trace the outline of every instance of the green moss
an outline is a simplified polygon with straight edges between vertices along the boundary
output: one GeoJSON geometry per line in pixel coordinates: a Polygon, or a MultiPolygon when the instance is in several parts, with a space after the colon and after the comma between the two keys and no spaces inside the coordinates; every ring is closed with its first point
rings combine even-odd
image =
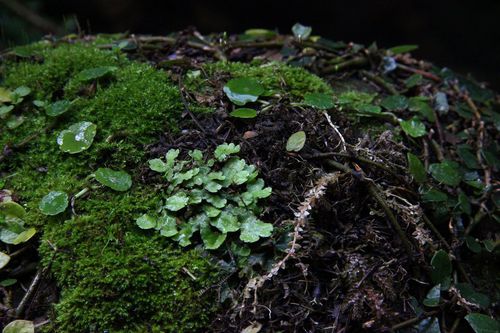
{"type": "Polygon", "coordinates": [[[115,332],[144,332],[148,330],[190,332],[207,325],[216,303],[200,297],[196,292],[216,282],[217,267],[196,250],[178,250],[165,239],[144,232],[135,226],[134,219],[143,211],[154,210],[158,202],[156,193],[141,183],[140,171],[144,163],[145,145],[155,142],[160,132],[168,131],[175,132],[182,105],[177,87],[164,72],[157,71],[147,64],[131,62],[115,51],[104,51],[86,44],[77,43],[54,46],[47,44],[34,48],[42,61],[27,58],[19,63],[3,63],[3,86],[12,88],[27,84],[34,92],[13,113],[26,119],[17,129],[8,129],[0,119],[0,147],[16,144],[33,135],[35,139],[0,162],[0,168],[6,188],[14,191],[18,201],[27,208],[26,223],[36,227],[42,236],[40,250],[43,265],[48,265],[53,255],[52,244],[59,249],[51,265],[51,271],[62,291],[52,329],[56,332],[102,332],[105,328],[115,332]],[[76,121],[93,121],[97,126],[97,134],[91,147],[82,153],[71,155],[60,151],[56,140],[59,133],[76,121]],[[54,217],[43,216],[38,209],[38,203],[43,196],[53,190],[61,190],[73,195],[85,188],[91,189],[88,196],[77,199],[72,207],[78,215],[73,217],[71,210],[54,217]],[[100,186],[89,177],[99,167],[125,168],[133,177],[133,186],[128,192],[119,193],[100,186]],[[33,98],[53,101],[63,99],[73,100],[71,110],[55,120],[45,115],[44,110],[34,107],[31,102],[33,98]],[[83,84],[73,79],[81,70],[100,66],[114,66],[118,68],[111,77],[93,83],[83,84]],[[184,267],[197,277],[196,282],[183,272],[184,267]],[[50,130],[43,131],[50,124],[50,130]]]}
{"type": "MultiPolygon", "coordinates": [[[[221,75],[227,73],[234,77],[252,77],[258,79],[261,84],[271,93],[287,94],[291,95],[294,99],[301,100],[304,94],[313,92],[328,93],[332,93],[331,87],[322,79],[302,68],[289,66],[285,64],[277,62],[272,62],[256,66],[250,64],[235,62],[218,62],[204,65],[204,72],[211,76],[221,75]]],[[[201,75],[195,78],[188,79],[192,89],[199,90],[205,86],[203,76],[201,75]]]]}

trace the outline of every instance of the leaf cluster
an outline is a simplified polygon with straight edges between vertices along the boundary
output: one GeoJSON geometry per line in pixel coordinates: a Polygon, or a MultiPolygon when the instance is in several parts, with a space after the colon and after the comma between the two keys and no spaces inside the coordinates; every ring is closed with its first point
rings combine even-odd
{"type": "Polygon", "coordinates": [[[247,164],[245,160],[234,156],[240,151],[240,147],[232,143],[224,143],[216,148],[213,154],[213,158],[206,159],[200,150],[189,151],[187,160],[178,160],[180,151],[176,149],[168,150],[164,160],[160,158],[149,160],[149,169],[162,174],[168,185],[164,193],[158,213],[154,215],[144,214],[135,221],[141,229],[156,229],[163,236],[172,238],[182,246],[187,246],[191,244],[193,235],[198,231],[206,249],[216,249],[220,247],[231,233],[239,233],[239,240],[246,243],[255,243],[262,237],[268,237],[272,235],[273,225],[259,220],[258,215],[262,212],[257,201],[268,197],[273,189],[265,186],[263,179],[258,178],[258,172],[255,166],[247,164]]]}

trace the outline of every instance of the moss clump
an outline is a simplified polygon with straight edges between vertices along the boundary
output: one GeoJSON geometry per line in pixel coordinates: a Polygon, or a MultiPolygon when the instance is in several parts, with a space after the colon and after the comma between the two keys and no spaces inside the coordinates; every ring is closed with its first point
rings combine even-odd
{"type": "MultiPolygon", "coordinates": [[[[230,74],[233,78],[242,77],[250,77],[258,79],[259,81],[270,94],[278,93],[281,94],[289,94],[293,99],[301,100],[306,93],[318,92],[331,94],[333,89],[322,79],[302,68],[298,67],[294,67],[278,62],[272,62],[263,64],[258,66],[250,64],[237,62],[217,62],[215,63],[208,63],[203,66],[205,73],[212,77],[226,73],[230,74]]],[[[198,90],[202,90],[206,86],[202,76],[199,76],[187,81],[191,89],[198,90]]]]}
{"type": "Polygon", "coordinates": [[[54,45],[46,44],[35,47],[37,58],[26,58],[18,63],[3,63],[3,86],[12,89],[22,85],[30,87],[34,93],[12,112],[26,120],[16,129],[8,129],[4,120],[0,121],[0,147],[13,146],[31,136],[35,137],[21,149],[16,150],[0,163],[5,188],[13,190],[18,201],[27,207],[26,223],[36,226],[42,236],[40,251],[43,264],[48,265],[54,253],[48,242],[59,249],[50,268],[62,291],[52,330],[58,332],[102,332],[105,328],[115,332],[173,331],[190,332],[207,325],[216,304],[199,296],[198,291],[214,283],[218,268],[196,250],[184,251],[176,250],[163,239],[146,234],[135,226],[134,220],[141,211],[155,209],[158,199],[150,188],[146,190],[139,176],[145,153],[144,145],[154,142],[161,131],[177,131],[176,125],[182,105],[177,87],[165,73],[155,70],[151,66],[130,61],[116,51],[104,51],[82,43],[54,45]],[[86,151],[73,155],[62,153],[57,144],[57,135],[77,121],[91,121],[97,125],[97,134],[91,147],[86,151]],[[50,191],[61,190],[73,195],[85,188],[90,189],[90,196],[77,199],[73,208],[80,215],[72,217],[69,211],[54,217],[43,216],[38,209],[39,200],[50,191]],[[133,186],[129,191],[122,193],[95,186],[87,177],[99,167],[123,168],[133,175],[133,186]],[[51,102],[64,99],[73,101],[69,111],[56,119],[47,116],[42,108],[37,108],[30,102],[35,98],[51,102]],[[101,66],[114,66],[118,68],[110,78],[87,83],[77,82],[74,78],[81,70],[101,66]],[[195,282],[182,271],[184,267],[198,278],[195,282]]]}

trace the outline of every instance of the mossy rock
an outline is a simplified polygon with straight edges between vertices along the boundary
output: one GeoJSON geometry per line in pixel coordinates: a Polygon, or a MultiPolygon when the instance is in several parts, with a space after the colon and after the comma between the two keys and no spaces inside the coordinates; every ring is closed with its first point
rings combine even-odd
{"type": "MultiPolygon", "coordinates": [[[[274,158],[283,159],[290,170],[307,165],[302,173],[281,175],[302,183],[294,187],[286,184],[279,190],[302,199],[308,186],[320,177],[313,170],[328,169],[320,162],[303,162],[318,157],[317,147],[342,150],[327,153],[361,164],[366,170],[363,177],[388,177],[382,164],[388,162],[389,174],[399,174],[400,179],[389,184],[408,188],[412,203],[424,209],[443,233],[442,219],[474,219],[483,207],[489,207],[489,215],[480,217],[491,231],[474,234],[492,256],[498,247],[487,243],[498,228],[498,196],[484,194],[497,182],[499,113],[498,98],[489,90],[471,80],[426,63],[412,68],[410,58],[387,51],[313,38],[304,41],[288,36],[235,36],[220,45],[216,43],[202,47],[191,39],[178,41],[175,37],[91,37],[41,42],[11,50],[3,55],[1,67],[1,87],[10,91],[27,86],[31,92],[16,104],[7,91],[3,106],[15,105],[0,117],[0,193],[9,194],[26,209],[25,223],[37,229],[40,264],[61,290],[49,316],[51,323],[43,328],[47,332],[186,332],[217,330],[216,316],[229,321],[228,303],[220,303],[218,295],[227,279],[227,268],[221,263],[228,253],[206,251],[201,245],[184,248],[166,238],[137,227],[134,220],[144,212],[157,210],[161,193],[161,182],[147,175],[147,160],[169,147],[197,146],[191,141],[198,136],[201,142],[223,142],[230,135],[248,143],[255,134],[263,136],[277,123],[280,129],[258,144],[244,146],[249,160],[263,170],[265,181],[280,186],[268,163],[274,158]],[[230,78],[250,77],[259,81],[265,91],[258,104],[251,104],[265,120],[252,130],[252,120],[231,119],[228,115],[234,108],[223,93],[223,86],[230,78]],[[413,159],[408,173],[402,152],[376,151],[372,157],[361,141],[367,137],[379,144],[397,141],[400,148],[426,158],[425,163],[438,164],[448,159],[457,161],[458,181],[448,182],[450,174],[436,167],[425,170],[413,159]],[[58,146],[58,135],[70,125],[84,121],[94,123],[97,129],[89,148],[75,154],[64,153],[58,146]],[[118,192],[94,182],[92,175],[100,167],[126,171],[133,178],[130,190],[118,192]],[[38,208],[40,200],[50,191],[64,191],[72,196],[70,207],[61,214],[46,217],[38,208]],[[284,151],[285,143],[289,136],[303,127],[308,135],[304,154],[284,151]],[[481,153],[475,155],[474,134],[456,124],[461,121],[476,123],[478,108],[483,120],[481,153]],[[217,117],[238,133],[205,132],[203,126],[214,125],[211,117],[217,117]],[[335,107],[323,108],[304,101],[310,93],[329,97],[335,107]],[[47,114],[48,104],[67,100],[67,111],[54,117],[47,114]],[[416,125],[403,123],[410,119],[423,125],[424,134],[414,132],[416,125]],[[436,104],[436,92],[445,91],[446,103],[436,104]],[[341,145],[347,145],[362,158],[351,157],[341,145]],[[387,61],[399,62],[399,69],[383,67],[387,61]],[[405,103],[392,103],[386,97],[394,94],[405,103]],[[429,143],[431,148],[424,151],[419,142],[429,143]],[[272,157],[271,152],[281,149],[280,157],[272,157]],[[444,197],[429,197],[437,191],[444,197]],[[461,143],[461,152],[452,147],[461,143]]],[[[248,279],[262,274],[281,258],[289,240],[287,234],[291,228],[282,215],[275,223],[276,231],[264,252],[273,256],[259,259],[234,275],[229,289],[240,290],[248,279]]],[[[406,203],[397,202],[395,195],[386,197],[389,209],[396,211],[411,243],[423,256],[412,264],[423,264],[442,243],[426,239],[421,220],[402,210],[406,203]]],[[[346,287],[345,292],[354,301],[341,303],[348,319],[367,320],[379,310],[357,309],[355,289],[346,287]]],[[[351,272],[369,268],[347,264],[345,274],[353,279],[347,286],[361,284],[365,278],[351,272]]],[[[266,321],[254,313],[231,326],[236,332],[247,326],[252,319],[266,321]]],[[[387,296],[393,287],[374,283],[373,297],[387,296]]],[[[316,229],[324,231],[322,212],[329,211],[323,207],[313,217],[316,229]]],[[[398,316],[384,314],[375,327],[384,328],[398,316]]],[[[386,308],[403,312],[402,319],[409,315],[394,299],[386,308]]],[[[270,205],[288,206],[276,196],[271,198],[270,205]]],[[[293,220],[293,212],[283,207],[282,214],[293,220]]],[[[405,252],[400,244],[393,247],[393,254],[405,252]]],[[[300,323],[284,328],[307,328],[307,324],[300,323]]],[[[481,282],[491,276],[479,274],[475,278],[481,282]]],[[[278,217],[272,206],[266,214],[278,217]]],[[[360,202],[360,215],[368,208],[360,202]]],[[[376,208],[371,216],[384,216],[376,208]]],[[[408,296],[408,290],[402,287],[401,292],[408,296]]],[[[464,263],[468,270],[474,263],[464,263]]]]}

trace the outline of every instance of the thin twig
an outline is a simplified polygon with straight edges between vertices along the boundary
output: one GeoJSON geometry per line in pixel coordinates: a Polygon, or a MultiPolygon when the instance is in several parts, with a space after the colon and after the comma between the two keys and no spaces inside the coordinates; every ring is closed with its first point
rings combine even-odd
{"type": "Polygon", "coordinates": [[[381,77],[368,71],[362,70],[361,73],[369,79],[383,88],[388,92],[393,95],[398,95],[399,93],[394,87],[393,85],[386,81],[381,77]]]}

